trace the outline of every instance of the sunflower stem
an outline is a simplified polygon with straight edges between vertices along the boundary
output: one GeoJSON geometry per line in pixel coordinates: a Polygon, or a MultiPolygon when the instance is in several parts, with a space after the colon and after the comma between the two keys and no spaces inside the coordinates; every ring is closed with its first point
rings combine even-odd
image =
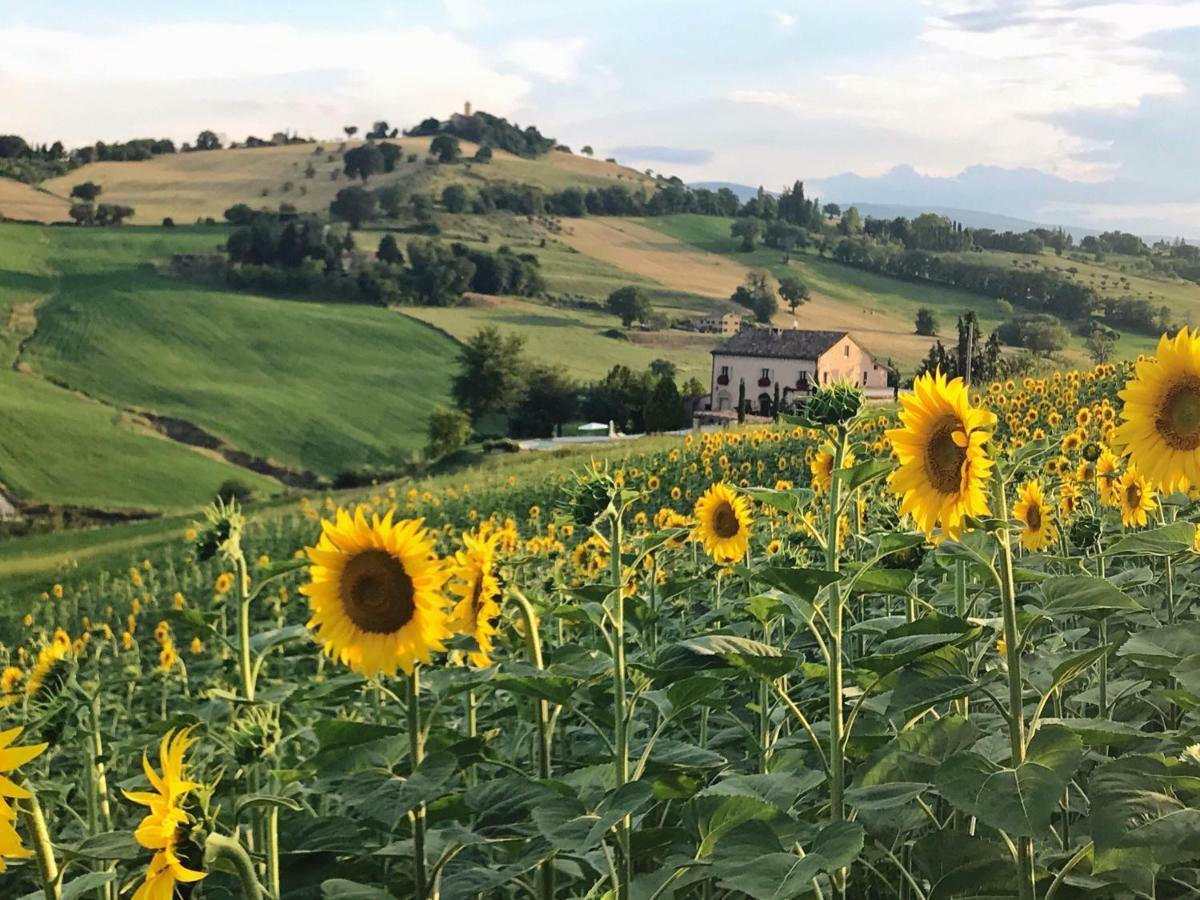
{"type": "Polygon", "coordinates": [[[235,837],[229,837],[213,832],[208,835],[205,841],[205,869],[211,869],[218,857],[231,863],[238,877],[241,887],[241,896],[247,900],[261,900],[269,896],[258,881],[253,860],[247,851],[235,837]]]}
{"type": "MultiPolygon", "coordinates": [[[[1100,656],[1098,667],[1098,704],[1099,708],[1098,713],[1100,720],[1108,717],[1108,654],[1106,653],[1100,656]]],[[[1101,646],[1106,646],[1108,642],[1108,629],[1107,616],[1099,620],[1099,641],[1101,646]]],[[[1102,553],[1097,551],[1097,568],[1098,576],[1103,580],[1106,576],[1105,558],[1102,553]]]]}
{"type": "Polygon", "coordinates": [[[20,814],[24,820],[32,842],[38,870],[46,900],[61,900],[61,890],[59,878],[59,871],[46,821],[35,791],[29,789],[30,796],[19,804],[20,814]]]}
{"type": "MultiPolygon", "coordinates": [[[[966,583],[967,579],[966,561],[961,559],[955,562],[955,606],[956,616],[960,619],[965,619],[967,615],[966,583]]],[[[955,707],[959,714],[965,718],[969,716],[969,699],[965,697],[955,702],[955,707]]]]}
{"type": "MultiPolygon", "coordinates": [[[[538,671],[545,669],[537,615],[531,603],[514,585],[509,591],[520,612],[524,626],[526,647],[531,662],[538,671]]],[[[546,781],[552,777],[551,756],[553,734],[550,722],[549,703],[544,699],[538,699],[535,705],[539,739],[538,746],[539,777],[546,781]]],[[[540,893],[542,900],[553,900],[555,892],[555,876],[553,859],[547,859],[540,865],[540,893]]]]}
{"type": "MultiPolygon", "coordinates": [[[[1011,749],[1011,765],[1016,770],[1025,760],[1025,729],[1023,709],[1023,686],[1021,672],[1021,636],[1018,630],[1011,541],[1003,471],[998,468],[993,474],[993,514],[1002,522],[996,530],[996,538],[999,546],[1000,586],[1009,694],[1009,725],[1011,749]]],[[[1035,900],[1034,851],[1032,838],[1017,838],[1017,887],[1020,900],[1035,900]]]]}
{"type": "MultiPolygon", "coordinates": [[[[839,584],[835,581],[829,585],[828,639],[827,649],[830,732],[829,737],[830,815],[834,822],[845,821],[844,784],[845,753],[844,740],[844,691],[842,666],[843,638],[843,602],[839,584]]],[[[825,562],[827,571],[835,572],[839,571],[838,537],[838,524],[841,488],[841,479],[837,477],[845,458],[847,435],[845,427],[837,425],[829,492],[829,513],[826,531],[825,562]]],[[[834,898],[844,898],[846,893],[847,871],[839,868],[831,877],[834,898]]]]}
{"type": "MultiPolygon", "coordinates": [[[[410,774],[415,771],[424,759],[424,743],[419,704],[420,682],[419,665],[414,665],[412,672],[406,679],[407,693],[406,712],[410,743],[411,765],[410,774]]],[[[413,812],[414,872],[414,895],[417,900],[425,900],[427,893],[426,884],[425,834],[426,814],[425,805],[421,802],[413,812]]]]}
{"type": "MultiPolygon", "coordinates": [[[[612,607],[614,667],[614,703],[615,751],[614,757],[616,789],[622,788],[629,780],[629,741],[627,713],[625,636],[622,560],[621,556],[623,507],[614,503],[610,524],[610,557],[614,591],[612,607]]],[[[626,816],[617,823],[616,833],[620,857],[618,864],[617,900],[628,900],[632,873],[630,845],[631,817],[626,816]]]]}

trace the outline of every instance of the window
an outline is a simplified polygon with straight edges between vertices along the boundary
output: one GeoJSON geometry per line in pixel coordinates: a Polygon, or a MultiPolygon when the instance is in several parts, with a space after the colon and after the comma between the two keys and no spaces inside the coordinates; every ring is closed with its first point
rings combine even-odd
{"type": "Polygon", "coordinates": [[[769,368],[763,368],[761,371],[761,378],[765,380],[770,380],[771,374],[769,368]]]}
{"type": "Polygon", "coordinates": [[[829,373],[830,372],[826,371],[823,374],[823,383],[827,384],[829,379],[829,373]]]}
{"type": "Polygon", "coordinates": [[[868,372],[864,370],[863,375],[863,385],[866,386],[868,385],[868,372]]]}
{"type": "Polygon", "coordinates": [[[729,366],[722,366],[720,370],[720,375],[723,377],[728,378],[729,374],[729,366]]]}
{"type": "Polygon", "coordinates": [[[844,358],[848,358],[850,354],[850,348],[849,344],[845,344],[843,348],[844,352],[844,358]]]}

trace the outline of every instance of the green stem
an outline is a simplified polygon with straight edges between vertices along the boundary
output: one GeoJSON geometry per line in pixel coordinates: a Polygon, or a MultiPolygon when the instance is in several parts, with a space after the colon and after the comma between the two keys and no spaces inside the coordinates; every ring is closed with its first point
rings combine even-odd
{"type": "Polygon", "coordinates": [[[257,879],[253,860],[237,839],[213,832],[208,835],[205,842],[205,867],[210,870],[217,858],[223,858],[232,864],[241,885],[241,896],[246,900],[262,900],[268,896],[257,879]]]}
{"type": "MultiPolygon", "coordinates": [[[[967,603],[966,584],[967,578],[966,561],[960,559],[955,562],[955,602],[956,616],[961,619],[965,619],[967,615],[967,603]]],[[[955,707],[959,714],[965,718],[969,716],[969,699],[965,697],[955,702],[955,707]]]]}
{"type": "MultiPolygon", "coordinates": [[[[104,749],[101,728],[100,687],[98,683],[89,703],[90,746],[91,754],[89,780],[93,795],[88,810],[94,814],[95,820],[89,822],[93,835],[112,830],[112,822],[106,768],[104,762],[104,749]]],[[[106,882],[101,889],[101,896],[106,899],[114,896],[114,882],[106,882]]]]}
{"type": "MultiPolygon", "coordinates": [[[[526,648],[531,662],[538,671],[545,669],[537,615],[530,602],[518,589],[512,587],[509,592],[520,612],[524,625],[526,648]]],[[[549,780],[552,776],[551,757],[553,734],[550,718],[548,701],[539,698],[535,707],[539,737],[538,756],[539,776],[544,780],[549,780]]],[[[555,875],[553,859],[547,859],[540,866],[540,888],[542,900],[553,900],[555,892],[555,875]]],[[[473,692],[469,697],[474,698],[473,692]]]]}
{"type": "Polygon", "coordinates": [[[30,788],[30,797],[20,803],[20,813],[25,823],[31,839],[41,882],[46,900],[61,900],[61,891],[59,881],[59,871],[48,829],[44,816],[35,792],[30,788]]]}
{"type": "MultiPolygon", "coordinates": [[[[1099,708],[1099,719],[1107,719],[1108,711],[1108,654],[1106,653],[1100,657],[1098,674],[1099,680],[1098,690],[1099,708]]],[[[1108,626],[1107,617],[1100,619],[1099,628],[1099,641],[1102,646],[1107,646],[1108,640],[1108,626]]],[[[1106,578],[1105,567],[1105,558],[1101,553],[1097,553],[1097,566],[1098,576],[1102,579],[1106,578]]]]}
{"type": "MultiPolygon", "coordinates": [[[[993,513],[1002,523],[996,532],[1000,553],[1000,585],[1009,693],[1009,723],[1012,763],[1014,770],[1025,761],[1025,730],[1023,708],[1023,684],[1021,674],[1021,636],[1017,626],[1015,588],[1011,542],[1008,520],[1008,511],[1003,473],[997,470],[993,474],[993,513]]],[[[1018,896],[1023,900],[1034,900],[1035,884],[1033,864],[1033,844],[1031,838],[1017,838],[1018,896]]]]}
{"type": "MultiPolygon", "coordinates": [[[[758,686],[758,737],[760,753],[760,772],[764,774],[768,771],[768,759],[770,739],[770,687],[766,678],[760,678],[758,686]]],[[[771,629],[769,621],[764,621],[762,626],[763,630],[763,643],[768,646],[771,642],[771,629]]]]}
{"type": "MultiPolygon", "coordinates": [[[[612,511],[610,527],[610,556],[614,591],[612,609],[614,669],[613,677],[614,699],[615,752],[614,757],[616,789],[623,787],[629,781],[629,740],[627,714],[626,675],[626,656],[624,618],[623,578],[621,553],[622,541],[622,509],[618,507],[612,511]]],[[[630,845],[631,817],[625,816],[616,826],[619,853],[618,870],[617,900],[628,900],[632,873],[630,845]]]]}
{"type": "MultiPolygon", "coordinates": [[[[419,665],[414,665],[413,671],[406,679],[407,692],[406,705],[407,725],[410,741],[411,771],[415,771],[424,759],[424,743],[419,704],[420,681],[419,674],[419,665]]],[[[414,851],[413,861],[414,869],[414,887],[416,900],[423,900],[427,897],[426,884],[425,834],[426,812],[423,802],[417,806],[412,815],[414,851]]]]}
{"type": "Polygon", "coordinates": [[[250,581],[244,554],[239,547],[234,556],[239,573],[239,668],[243,697],[250,702],[254,702],[255,690],[250,643],[250,606],[249,587],[250,581]]]}
{"type": "MultiPolygon", "coordinates": [[[[827,654],[830,731],[829,739],[830,811],[831,819],[836,822],[845,820],[844,785],[845,753],[843,737],[844,731],[843,636],[843,603],[839,582],[833,582],[829,587],[828,628],[827,654]]],[[[829,514],[826,532],[825,561],[827,571],[839,571],[838,536],[838,514],[840,503],[841,479],[836,476],[844,464],[847,436],[843,427],[838,425],[829,490],[829,514]]],[[[845,897],[847,870],[842,869],[832,874],[834,897],[845,897]]]]}

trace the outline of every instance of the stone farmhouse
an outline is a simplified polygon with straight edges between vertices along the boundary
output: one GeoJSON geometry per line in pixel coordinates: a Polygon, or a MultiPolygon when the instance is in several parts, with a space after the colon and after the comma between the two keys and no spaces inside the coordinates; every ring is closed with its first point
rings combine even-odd
{"type": "Polygon", "coordinates": [[[808,394],[814,387],[844,380],[859,385],[868,398],[891,398],[895,392],[888,385],[888,369],[882,365],[846,331],[824,331],[771,328],[750,328],[741,331],[712,350],[712,379],[708,410],[715,414],[736,414],[740,385],[744,383],[750,414],[770,415],[777,393],[782,408],[786,408],[795,400],[808,394]]]}

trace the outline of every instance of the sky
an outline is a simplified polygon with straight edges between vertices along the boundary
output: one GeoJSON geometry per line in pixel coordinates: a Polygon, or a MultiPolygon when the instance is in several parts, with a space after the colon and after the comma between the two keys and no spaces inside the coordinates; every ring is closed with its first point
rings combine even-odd
{"type": "Polygon", "coordinates": [[[1164,234],[1200,235],[1200,0],[1093,2],[1089,0],[748,0],[606,0],[422,0],[256,0],[176,0],[169,4],[128,0],[0,0],[0,131],[73,145],[148,135],[188,140],[207,127],[236,140],[286,129],[324,139],[381,118],[402,127],[459,109],[464,103],[538,128],[577,149],[587,143],[600,155],[693,181],[721,180],[778,189],[799,179],[813,192],[859,192],[831,199],[921,203],[911,192],[936,193],[942,202],[1048,222],[1164,234]]]}

